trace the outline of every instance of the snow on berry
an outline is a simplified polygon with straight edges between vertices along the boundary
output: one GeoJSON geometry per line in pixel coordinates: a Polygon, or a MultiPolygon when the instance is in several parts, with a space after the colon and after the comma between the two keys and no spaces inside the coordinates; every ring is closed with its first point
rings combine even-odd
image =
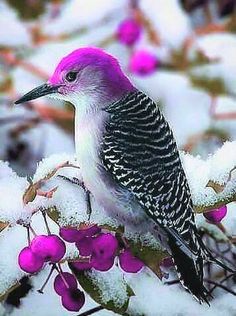
{"type": "Polygon", "coordinates": [[[29,273],[34,273],[38,272],[42,269],[44,262],[44,260],[40,257],[33,253],[31,248],[29,247],[24,247],[19,254],[18,259],[18,263],[21,269],[26,272],[29,273]]]}

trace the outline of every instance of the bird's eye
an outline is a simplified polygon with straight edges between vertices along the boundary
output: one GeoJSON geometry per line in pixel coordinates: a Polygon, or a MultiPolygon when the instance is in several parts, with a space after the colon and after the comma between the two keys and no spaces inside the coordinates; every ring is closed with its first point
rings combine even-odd
{"type": "Polygon", "coordinates": [[[74,71],[70,71],[72,72],[68,72],[65,77],[65,78],[68,82],[72,82],[76,80],[77,76],[77,72],[74,71]]]}

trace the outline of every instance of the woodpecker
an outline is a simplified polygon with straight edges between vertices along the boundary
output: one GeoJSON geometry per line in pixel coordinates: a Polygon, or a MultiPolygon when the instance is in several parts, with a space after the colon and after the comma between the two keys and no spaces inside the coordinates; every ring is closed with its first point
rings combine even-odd
{"type": "Polygon", "coordinates": [[[208,292],[203,283],[203,260],[214,261],[224,267],[223,263],[216,260],[205,246],[199,236],[196,228],[190,191],[174,137],[172,131],[160,110],[153,100],[135,87],[122,71],[118,62],[114,57],[100,49],[91,47],[77,49],[62,59],[59,63],[48,82],[34,89],[15,102],[17,104],[32,100],[47,95],[68,101],[75,106],[75,141],[77,157],[84,183],[96,200],[100,203],[110,216],[116,217],[125,225],[134,225],[137,231],[142,231],[143,227],[148,230],[154,225],[161,231],[166,241],[168,250],[172,256],[182,285],[200,302],[208,302],[208,292]]]}

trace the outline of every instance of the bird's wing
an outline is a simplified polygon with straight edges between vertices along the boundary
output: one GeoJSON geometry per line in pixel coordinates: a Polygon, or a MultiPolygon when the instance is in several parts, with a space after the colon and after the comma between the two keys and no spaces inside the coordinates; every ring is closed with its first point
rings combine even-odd
{"type": "Polygon", "coordinates": [[[105,109],[110,113],[110,117],[106,125],[100,153],[103,164],[106,170],[118,184],[133,194],[150,217],[166,231],[170,250],[181,282],[200,302],[207,301],[207,291],[203,284],[203,260],[195,226],[191,199],[188,184],[183,170],[174,138],[168,124],[153,101],[143,93],[137,91],[129,94],[119,101],[105,109]]]}
{"type": "Polygon", "coordinates": [[[189,222],[193,220],[193,216],[190,193],[186,178],[181,164],[176,144],[174,140],[172,132],[167,122],[154,102],[142,92],[135,91],[109,106],[106,111],[110,113],[110,117],[106,125],[104,136],[102,141],[100,154],[104,166],[116,182],[127,189],[132,192],[147,213],[151,217],[159,224],[165,227],[169,227],[170,233],[178,233],[185,239],[183,234],[189,235],[189,222]]]}

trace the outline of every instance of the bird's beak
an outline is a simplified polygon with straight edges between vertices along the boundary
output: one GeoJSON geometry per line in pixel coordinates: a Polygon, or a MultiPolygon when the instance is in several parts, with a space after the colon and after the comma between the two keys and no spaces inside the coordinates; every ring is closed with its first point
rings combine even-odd
{"type": "Polygon", "coordinates": [[[39,86],[27,93],[15,102],[15,104],[18,104],[33,100],[46,95],[54,93],[57,93],[58,91],[59,86],[54,86],[47,83],[44,84],[39,86]]]}

